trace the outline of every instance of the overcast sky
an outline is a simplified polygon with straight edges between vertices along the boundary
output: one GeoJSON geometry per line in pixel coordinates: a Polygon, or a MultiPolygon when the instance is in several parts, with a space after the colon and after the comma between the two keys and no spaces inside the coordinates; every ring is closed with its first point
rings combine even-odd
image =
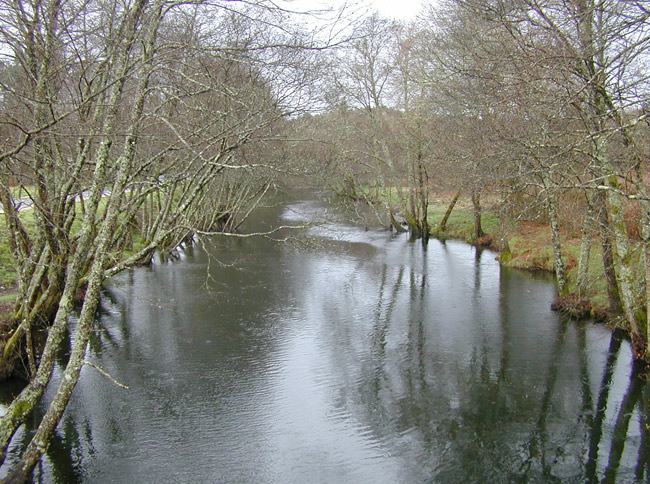
{"type": "Polygon", "coordinates": [[[368,1],[368,3],[372,9],[377,9],[382,16],[405,20],[414,19],[419,10],[421,0],[377,0],[373,1],[368,1]]]}
{"type": "MultiPolygon", "coordinates": [[[[314,9],[322,8],[327,5],[337,7],[346,4],[350,5],[353,11],[365,6],[370,12],[376,10],[384,17],[402,20],[407,20],[414,19],[419,10],[422,0],[324,0],[286,0],[279,2],[284,6],[292,10],[304,11],[314,9]]],[[[434,0],[423,0],[428,3],[434,0]]]]}

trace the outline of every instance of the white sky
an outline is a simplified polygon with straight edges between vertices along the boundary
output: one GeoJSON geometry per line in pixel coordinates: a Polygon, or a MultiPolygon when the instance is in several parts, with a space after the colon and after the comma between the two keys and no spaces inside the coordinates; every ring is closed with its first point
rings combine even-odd
{"type": "Polygon", "coordinates": [[[375,0],[367,2],[371,8],[378,10],[381,15],[385,17],[403,20],[410,20],[415,18],[420,8],[421,0],[375,0]]]}
{"type": "MultiPolygon", "coordinates": [[[[320,0],[283,0],[278,3],[292,10],[303,11],[322,8],[328,6],[339,7],[346,3],[352,10],[366,9],[370,12],[376,10],[384,17],[402,20],[407,20],[414,19],[419,10],[423,0],[320,0]]],[[[425,3],[430,3],[434,0],[424,0],[425,3]]]]}

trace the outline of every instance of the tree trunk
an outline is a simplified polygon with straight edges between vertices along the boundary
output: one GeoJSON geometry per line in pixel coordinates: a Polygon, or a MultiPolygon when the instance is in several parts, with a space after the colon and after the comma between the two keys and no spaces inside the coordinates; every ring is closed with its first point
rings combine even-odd
{"type": "Polygon", "coordinates": [[[609,205],[610,224],[614,237],[613,261],[618,284],[620,298],[623,312],[630,326],[630,330],[635,357],[640,358],[645,355],[647,344],[641,331],[636,312],[639,307],[636,295],[635,280],[635,274],[630,265],[632,256],[624,217],[622,201],[618,191],[618,182],[613,175],[609,175],[608,180],[610,188],[607,192],[609,205]]]}
{"type": "Polygon", "coordinates": [[[558,216],[557,209],[557,203],[554,195],[551,191],[547,191],[546,203],[550,221],[551,238],[554,260],[554,267],[558,288],[559,295],[564,295],[567,290],[567,284],[566,269],[562,257],[562,250],[558,216]]]}
{"type": "MultiPolygon", "coordinates": [[[[20,482],[27,479],[47,448],[50,438],[61,418],[79,378],[84,362],[88,341],[92,333],[94,320],[99,300],[106,262],[110,249],[120,210],[120,204],[135,154],[138,128],[147,92],[148,83],[151,72],[151,58],[145,54],[143,66],[144,73],[137,90],[138,98],[132,113],[123,153],[117,160],[118,173],[107,201],[105,217],[99,231],[97,244],[91,268],[85,297],[74,338],[74,344],[62,379],[56,394],[37,430],[19,461],[8,477],[9,482],[20,482]]],[[[157,2],[155,9],[156,17],[150,27],[146,51],[151,55],[162,14],[161,2],[157,2]]],[[[136,20],[141,15],[147,0],[142,0],[134,6],[136,20]]]]}
{"type": "Polygon", "coordinates": [[[645,333],[646,343],[650,342],[650,321],[648,321],[648,316],[650,312],[650,211],[644,209],[643,213],[641,230],[642,234],[642,241],[643,247],[642,258],[641,258],[644,270],[643,273],[644,277],[645,291],[644,296],[646,320],[645,321],[645,333]]]}
{"type": "Polygon", "coordinates": [[[637,184],[640,197],[641,218],[640,225],[640,229],[641,241],[643,248],[641,259],[643,270],[643,278],[644,292],[642,296],[645,307],[645,335],[646,343],[650,343],[650,321],[648,321],[650,313],[650,202],[648,202],[647,192],[642,172],[640,170],[640,163],[636,171],[637,184]]]}
{"type": "Polygon", "coordinates": [[[637,311],[640,307],[636,293],[635,274],[632,265],[632,253],[625,223],[617,163],[610,157],[608,122],[621,115],[612,100],[606,76],[605,60],[602,53],[607,51],[602,34],[602,26],[596,17],[597,11],[592,3],[581,1],[576,4],[579,13],[578,38],[580,44],[581,68],[584,69],[583,78],[588,80],[585,86],[588,102],[584,110],[587,129],[591,132],[593,159],[606,187],[606,196],[608,205],[609,225],[612,231],[614,244],[613,263],[618,285],[621,307],[629,325],[635,358],[645,357],[648,343],[645,334],[641,332],[637,311]]]}
{"type": "Polygon", "coordinates": [[[423,156],[419,152],[418,157],[419,199],[420,203],[420,214],[422,237],[425,242],[429,239],[430,233],[430,229],[428,219],[429,189],[427,172],[423,160],[423,156]]]}
{"type": "Polygon", "coordinates": [[[611,239],[611,235],[607,226],[603,226],[601,230],[601,238],[603,257],[604,270],[606,278],[610,311],[613,315],[620,314],[622,311],[621,304],[614,266],[613,251],[613,243],[611,239]]]}
{"type": "Polygon", "coordinates": [[[596,210],[594,205],[595,201],[595,194],[592,192],[589,197],[587,211],[584,218],[583,224],[581,244],[578,272],[576,285],[578,296],[583,296],[587,291],[588,280],[589,262],[590,253],[594,234],[595,224],[595,218],[596,210]]]}
{"type": "Polygon", "coordinates": [[[474,229],[474,236],[477,241],[479,239],[485,235],[482,226],[481,217],[482,219],[482,208],[480,204],[480,192],[474,187],[471,192],[471,196],[473,207],[474,229]]]}
{"type": "Polygon", "coordinates": [[[444,233],[446,229],[446,225],[451,214],[461,194],[462,189],[459,187],[451,201],[443,217],[438,226],[437,233],[444,233]]]}
{"type": "Polygon", "coordinates": [[[52,325],[49,329],[48,334],[36,375],[17,397],[13,401],[0,421],[0,465],[4,462],[8,445],[16,430],[39,401],[48,385],[61,343],[65,337],[68,317],[73,307],[73,301],[81,279],[94,250],[94,233],[96,229],[96,217],[99,205],[106,183],[106,174],[109,161],[109,154],[112,141],[110,136],[116,125],[119,106],[129,67],[129,55],[146,0],[140,0],[132,6],[126,19],[127,29],[121,45],[122,51],[118,58],[117,72],[119,80],[114,87],[109,104],[110,113],[105,122],[105,137],[97,152],[92,184],[86,206],[86,211],[75,250],[67,272],[64,289],[58,303],[58,309],[52,325]]]}
{"type": "MultiPolygon", "coordinates": [[[[102,243],[103,251],[94,262],[86,297],[79,320],[70,357],[56,394],[31,441],[19,461],[13,468],[4,482],[9,483],[22,483],[28,481],[33,469],[39,462],[49,443],[50,438],[61,418],[78,380],[85,356],[87,344],[92,332],[94,318],[100,295],[101,283],[103,272],[103,265],[106,258],[107,247],[102,243]]],[[[110,234],[106,234],[106,238],[110,238],[110,234]]]]}
{"type": "Polygon", "coordinates": [[[604,271],[607,284],[607,289],[609,305],[609,310],[612,315],[620,314],[622,310],[616,276],[614,268],[613,249],[613,243],[609,226],[607,211],[605,194],[601,190],[597,190],[595,197],[598,225],[601,242],[604,271]]]}

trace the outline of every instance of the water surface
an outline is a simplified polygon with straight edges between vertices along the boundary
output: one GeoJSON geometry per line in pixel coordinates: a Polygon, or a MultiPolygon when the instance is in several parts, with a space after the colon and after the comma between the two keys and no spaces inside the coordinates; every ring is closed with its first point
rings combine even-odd
{"type": "MultiPolygon", "coordinates": [[[[564,321],[549,309],[555,293],[549,277],[500,268],[494,253],[454,241],[422,243],[384,231],[366,229],[340,220],[281,235],[300,236],[298,241],[278,243],[265,238],[222,239],[186,248],[177,260],[163,261],[119,275],[107,287],[88,358],[130,389],[122,389],[90,367],[86,367],[47,456],[35,475],[35,482],[84,483],[130,482],[325,483],[597,482],[630,482],[647,478],[649,461],[646,425],[649,392],[642,370],[632,365],[629,345],[602,326],[564,321]]],[[[249,229],[332,218],[323,202],[307,198],[269,209],[249,229]]],[[[45,409],[41,409],[12,442],[15,453],[45,409]]]]}

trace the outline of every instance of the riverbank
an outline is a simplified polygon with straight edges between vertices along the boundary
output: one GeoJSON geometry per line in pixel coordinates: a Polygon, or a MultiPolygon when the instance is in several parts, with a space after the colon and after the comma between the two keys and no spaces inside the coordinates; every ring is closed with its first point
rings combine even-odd
{"type": "MultiPolygon", "coordinates": [[[[473,212],[471,202],[464,200],[459,200],[447,221],[445,233],[433,235],[439,238],[459,239],[475,245],[488,246],[500,253],[499,260],[505,266],[526,270],[538,270],[553,272],[553,256],[548,225],[527,221],[504,221],[498,214],[495,208],[486,203],[483,210],[482,219],[483,230],[489,236],[479,241],[475,240],[473,212]]],[[[603,320],[607,317],[607,296],[600,248],[598,243],[593,243],[590,260],[590,284],[587,292],[579,304],[581,315],[603,320]],[[589,309],[585,312],[584,300],[589,302],[589,309]]],[[[16,284],[17,280],[6,236],[3,232],[0,236],[0,321],[7,319],[11,312],[17,295],[16,284]]],[[[580,234],[564,233],[563,238],[563,246],[565,261],[568,273],[570,293],[575,287],[580,246],[580,234]]],[[[437,228],[447,209],[451,196],[442,195],[431,199],[429,207],[429,223],[432,228],[437,228]]]]}
{"type": "MultiPolygon", "coordinates": [[[[14,304],[18,293],[16,285],[17,277],[13,264],[13,260],[5,231],[0,231],[0,326],[4,326],[13,310],[14,304]]],[[[4,224],[4,220],[1,222],[4,224]]]]}
{"type": "MultiPolygon", "coordinates": [[[[482,211],[482,226],[486,236],[477,241],[474,232],[474,216],[472,204],[469,200],[458,200],[447,222],[445,232],[441,234],[435,232],[446,211],[453,194],[443,195],[430,200],[428,221],[433,230],[432,236],[439,238],[459,239],[471,244],[487,247],[500,253],[498,258],[501,264],[508,267],[531,271],[554,272],[550,228],[548,224],[524,220],[518,221],[506,220],[499,215],[496,207],[486,203],[482,211]]],[[[586,293],[575,297],[581,241],[581,234],[565,231],[562,234],[563,259],[567,270],[569,296],[560,299],[553,308],[577,319],[590,318],[605,322],[611,320],[600,242],[594,239],[590,253],[589,264],[589,282],[586,293]]]]}

